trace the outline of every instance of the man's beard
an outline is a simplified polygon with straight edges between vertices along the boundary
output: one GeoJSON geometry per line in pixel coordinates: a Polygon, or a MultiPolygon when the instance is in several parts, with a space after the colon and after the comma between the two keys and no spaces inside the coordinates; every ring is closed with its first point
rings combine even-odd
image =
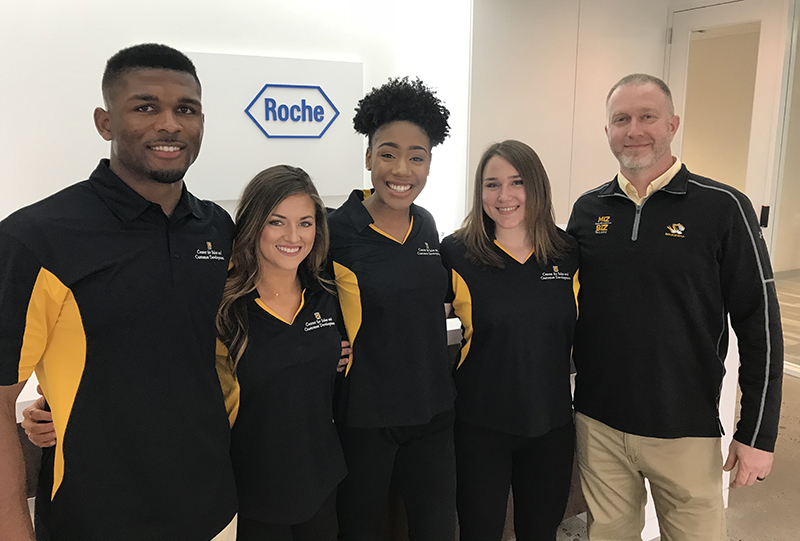
{"type": "Polygon", "coordinates": [[[634,171],[637,170],[645,169],[651,166],[656,162],[655,157],[652,153],[645,156],[628,156],[621,153],[616,157],[625,169],[634,171]]]}
{"type": "Polygon", "coordinates": [[[670,149],[669,143],[664,143],[664,141],[656,141],[652,147],[650,152],[644,155],[631,156],[624,153],[624,151],[614,153],[623,168],[632,171],[643,170],[652,166],[660,160],[664,155],[669,153],[670,149]]]}
{"type": "Polygon", "coordinates": [[[175,169],[171,170],[152,170],[147,172],[148,177],[157,182],[164,184],[172,184],[182,180],[186,173],[186,169],[175,169]]]}

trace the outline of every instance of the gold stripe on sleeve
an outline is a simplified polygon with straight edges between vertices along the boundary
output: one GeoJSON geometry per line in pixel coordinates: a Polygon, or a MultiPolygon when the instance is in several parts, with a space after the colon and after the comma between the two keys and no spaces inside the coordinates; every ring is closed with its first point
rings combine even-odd
{"type": "Polygon", "coordinates": [[[216,368],[224,398],[225,405],[228,415],[230,425],[232,428],[238,416],[238,412],[240,401],[240,388],[237,380],[231,370],[228,359],[228,351],[218,338],[216,341],[216,368]]]}
{"type": "Polygon", "coordinates": [[[454,296],[453,305],[454,311],[461,321],[463,328],[463,336],[465,342],[460,351],[460,357],[456,367],[458,369],[467,357],[471,346],[471,340],[473,335],[472,306],[471,294],[467,285],[463,278],[453,269],[452,274],[454,296]]]}
{"type": "MultiPolygon", "coordinates": [[[[341,309],[351,348],[354,350],[356,338],[362,322],[362,309],[360,289],[358,283],[358,279],[354,272],[335,261],[333,263],[335,279],[341,309]]],[[[344,374],[348,375],[353,363],[353,352],[349,357],[349,361],[344,374]]]]}
{"type": "Polygon", "coordinates": [[[27,309],[25,327],[20,355],[18,381],[24,381],[28,379],[39,364],[48,345],[49,336],[56,324],[68,291],[55,276],[44,268],[40,268],[38,275],[31,293],[27,309]]]}
{"type": "Polygon", "coordinates": [[[580,288],[579,275],[579,269],[576,269],[575,273],[573,276],[573,289],[575,301],[576,309],[576,318],[579,314],[579,309],[578,296],[580,288]]]}
{"type": "MultiPolygon", "coordinates": [[[[41,360],[36,367],[36,374],[45,396],[51,408],[57,440],[55,454],[53,487],[51,497],[54,497],[63,479],[65,468],[63,450],[64,437],[77,391],[84,371],[86,356],[86,337],[79,308],[72,292],[54,275],[45,269],[41,269],[33,290],[28,310],[25,335],[23,339],[22,359],[31,359],[39,355],[41,360]]],[[[32,361],[26,360],[26,365],[32,361]]]]}

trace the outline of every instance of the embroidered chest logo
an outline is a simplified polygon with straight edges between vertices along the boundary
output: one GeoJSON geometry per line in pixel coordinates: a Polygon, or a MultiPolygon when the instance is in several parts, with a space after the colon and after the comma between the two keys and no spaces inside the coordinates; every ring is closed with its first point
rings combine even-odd
{"type": "Polygon", "coordinates": [[[211,242],[206,240],[206,249],[197,249],[195,255],[195,259],[200,260],[217,260],[224,261],[224,257],[221,250],[214,250],[211,242]]]}
{"type": "Polygon", "coordinates": [[[439,250],[436,248],[431,248],[427,242],[425,242],[423,247],[419,247],[417,250],[417,256],[440,256],[439,250]]]}
{"type": "Polygon", "coordinates": [[[305,322],[304,327],[304,331],[307,332],[319,329],[324,327],[328,327],[336,325],[333,318],[327,317],[322,317],[319,312],[314,312],[314,320],[305,322]]]}
{"type": "Polygon", "coordinates": [[[540,275],[540,280],[571,280],[572,278],[568,272],[564,272],[560,271],[558,266],[552,266],[552,272],[545,271],[540,275]]]}
{"type": "Polygon", "coordinates": [[[684,232],[686,227],[680,223],[674,223],[667,226],[667,231],[665,234],[666,236],[680,238],[685,238],[684,232]]]}
{"type": "Polygon", "coordinates": [[[595,234],[605,234],[608,232],[608,228],[611,224],[611,216],[599,216],[597,221],[595,225],[595,234]]]}

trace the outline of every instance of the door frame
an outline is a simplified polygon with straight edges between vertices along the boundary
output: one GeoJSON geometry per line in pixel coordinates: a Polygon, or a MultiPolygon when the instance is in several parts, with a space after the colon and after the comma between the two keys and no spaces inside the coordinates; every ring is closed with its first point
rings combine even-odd
{"type": "MultiPolygon", "coordinates": [[[[787,39],[786,68],[785,67],[786,76],[782,98],[781,123],[779,138],[779,155],[776,170],[777,179],[775,185],[772,210],[770,219],[772,223],[777,224],[779,219],[781,204],[779,200],[785,180],[784,176],[788,134],[792,104],[792,96],[796,70],[800,68],[797,63],[800,56],[798,49],[798,39],[800,39],[800,0],[791,0],[789,10],[790,34],[787,39]]],[[[775,253],[779,239],[777,235],[771,234],[769,248],[770,254],[775,253]]],[[[800,103],[798,103],[797,114],[800,114],[800,103]]]]}

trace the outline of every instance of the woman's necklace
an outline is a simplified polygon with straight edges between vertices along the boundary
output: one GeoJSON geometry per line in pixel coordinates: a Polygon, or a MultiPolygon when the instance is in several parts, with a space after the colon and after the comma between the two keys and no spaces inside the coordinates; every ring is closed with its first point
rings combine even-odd
{"type": "Polygon", "coordinates": [[[277,290],[269,286],[266,282],[262,282],[257,289],[258,289],[260,297],[265,301],[269,299],[278,299],[282,297],[296,296],[301,288],[299,278],[297,278],[290,287],[282,290],[277,290]]]}

